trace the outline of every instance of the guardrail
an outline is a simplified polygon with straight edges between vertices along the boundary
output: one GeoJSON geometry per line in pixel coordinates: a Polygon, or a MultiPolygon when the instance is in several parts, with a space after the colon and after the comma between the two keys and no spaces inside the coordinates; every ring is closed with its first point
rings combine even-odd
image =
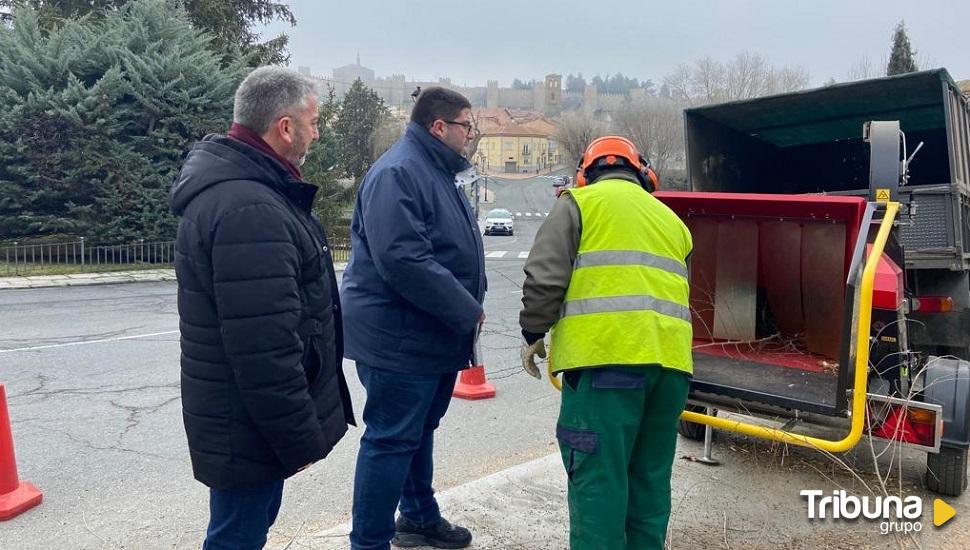
{"type": "Polygon", "coordinates": [[[147,242],[141,241],[127,244],[111,245],[91,245],[82,238],[76,241],[60,243],[30,244],[14,244],[10,246],[0,247],[0,275],[11,276],[106,271],[124,269],[171,267],[174,261],[174,241],[147,242]]]}
{"type": "MultiPolygon", "coordinates": [[[[148,242],[144,241],[117,245],[92,245],[82,238],[72,242],[37,244],[14,244],[0,247],[0,276],[21,276],[160,268],[174,267],[175,241],[148,242]]],[[[348,262],[350,253],[350,242],[343,240],[331,241],[331,251],[334,262],[348,262]]]]}
{"type": "Polygon", "coordinates": [[[335,263],[345,263],[349,261],[349,259],[351,248],[349,240],[331,240],[330,245],[332,258],[335,263]]]}

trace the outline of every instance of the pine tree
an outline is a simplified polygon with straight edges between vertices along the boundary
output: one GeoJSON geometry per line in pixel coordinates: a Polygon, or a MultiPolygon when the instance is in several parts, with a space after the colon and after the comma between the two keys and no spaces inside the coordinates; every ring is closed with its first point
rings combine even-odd
{"type": "Polygon", "coordinates": [[[913,51],[906,31],[904,22],[900,21],[896,28],[894,33],[893,44],[887,68],[887,76],[891,76],[914,72],[918,70],[915,60],[915,52],[913,51]]]}
{"type": "Polygon", "coordinates": [[[338,157],[341,170],[357,183],[374,161],[371,144],[375,132],[390,114],[382,98],[373,90],[364,85],[361,80],[357,78],[345,95],[334,123],[334,129],[338,146],[338,157]]]}
{"type": "Polygon", "coordinates": [[[336,99],[333,87],[328,85],[325,95],[320,104],[319,140],[312,144],[302,169],[304,180],[319,187],[314,203],[313,210],[331,237],[344,238],[346,229],[339,230],[337,225],[345,208],[352,204],[352,194],[337,183],[338,169],[338,139],[334,129],[335,118],[341,105],[336,99]]]}
{"type": "MultiPolygon", "coordinates": [[[[254,66],[269,63],[279,64],[289,58],[286,49],[288,38],[284,33],[266,42],[260,43],[259,27],[277,20],[296,25],[296,19],[287,4],[270,0],[169,0],[170,6],[183,6],[194,27],[213,34],[213,47],[221,52],[241,52],[250,58],[250,63],[254,66]]],[[[0,10],[9,10],[12,6],[31,7],[38,16],[44,30],[58,28],[64,20],[90,15],[100,16],[123,8],[133,0],[0,0],[0,10]]],[[[0,22],[12,19],[8,12],[0,11],[0,22]]]]}
{"type": "Polygon", "coordinates": [[[0,199],[0,239],[46,236],[86,237],[93,241],[117,243],[139,239],[173,239],[176,222],[168,207],[168,191],[188,148],[204,134],[225,130],[231,118],[233,92],[245,73],[240,61],[225,64],[225,58],[210,49],[212,38],[192,28],[185,11],[164,0],[135,0],[100,17],[87,16],[44,32],[38,11],[26,8],[15,11],[13,27],[0,28],[0,199]]]}
{"type": "Polygon", "coordinates": [[[571,74],[567,75],[565,83],[565,87],[568,92],[581,93],[585,92],[586,81],[583,77],[581,72],[576,77],[571,74]]]}

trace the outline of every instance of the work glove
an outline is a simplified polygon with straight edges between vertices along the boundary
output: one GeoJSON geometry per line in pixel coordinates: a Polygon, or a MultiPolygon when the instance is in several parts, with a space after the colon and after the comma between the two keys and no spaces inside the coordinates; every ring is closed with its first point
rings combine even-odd
{"type": "Polygon", "coordinates": [[[541,379],[541,372],[535,361],[535,356],[545,359],[547,355],[543,340],[541,337],[532,344],[524,343],[521,348],[520,353],[523,368],[528,374],[537,379],[541,379]]]}

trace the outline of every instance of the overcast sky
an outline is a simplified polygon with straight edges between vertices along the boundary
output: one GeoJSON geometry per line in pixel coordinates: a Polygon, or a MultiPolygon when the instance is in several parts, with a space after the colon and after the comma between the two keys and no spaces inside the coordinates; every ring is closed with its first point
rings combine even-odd
{"type": "Polygon", "coordinates": [[[316,75],[329,76],[333,68],[353,62],[359,49],[362,65],[374,69],[379,77],[401,72],[410,80],[432,80],[449,76],[455,84],[482,85],[491,78],[508,87],[513,78],[540,78],[549,73],[594,75],[620,73],[658,83],[677,66],[709,55],[725,62],[741,50],[761,54],[777,65],[801,65],[809,71],[812,83],[818,85],[829,79],[844,80],[851,67],[867,56],[876,64],[884,64],[889,54],[894,26],[904,19],[918,60],[948,68],[955,79],[970,79],[970,0],[706,0],[637,1],[633,0],[490,0],[289,0],[298,23],[294,28],[277,23],[265,29],[264,38],[286,31],[290,36],[291,66],[310,66],[316,75]]]}

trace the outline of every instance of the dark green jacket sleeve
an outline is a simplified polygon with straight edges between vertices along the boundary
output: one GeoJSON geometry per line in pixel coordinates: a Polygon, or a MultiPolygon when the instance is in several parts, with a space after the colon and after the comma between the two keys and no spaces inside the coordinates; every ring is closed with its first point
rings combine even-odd
{"type": "Polygon", "coordinates": [[[526,278],[523,287],[523,308],[520,314],[520,326],[524,331],[540,334],[546,333],[559,319],[560,311],[571,276],[579,246],[581,231],[581,218],[579,209],[573,197],[568,192],[562,194],[538,231],[528,259],[524,267],[526,278]]]}

